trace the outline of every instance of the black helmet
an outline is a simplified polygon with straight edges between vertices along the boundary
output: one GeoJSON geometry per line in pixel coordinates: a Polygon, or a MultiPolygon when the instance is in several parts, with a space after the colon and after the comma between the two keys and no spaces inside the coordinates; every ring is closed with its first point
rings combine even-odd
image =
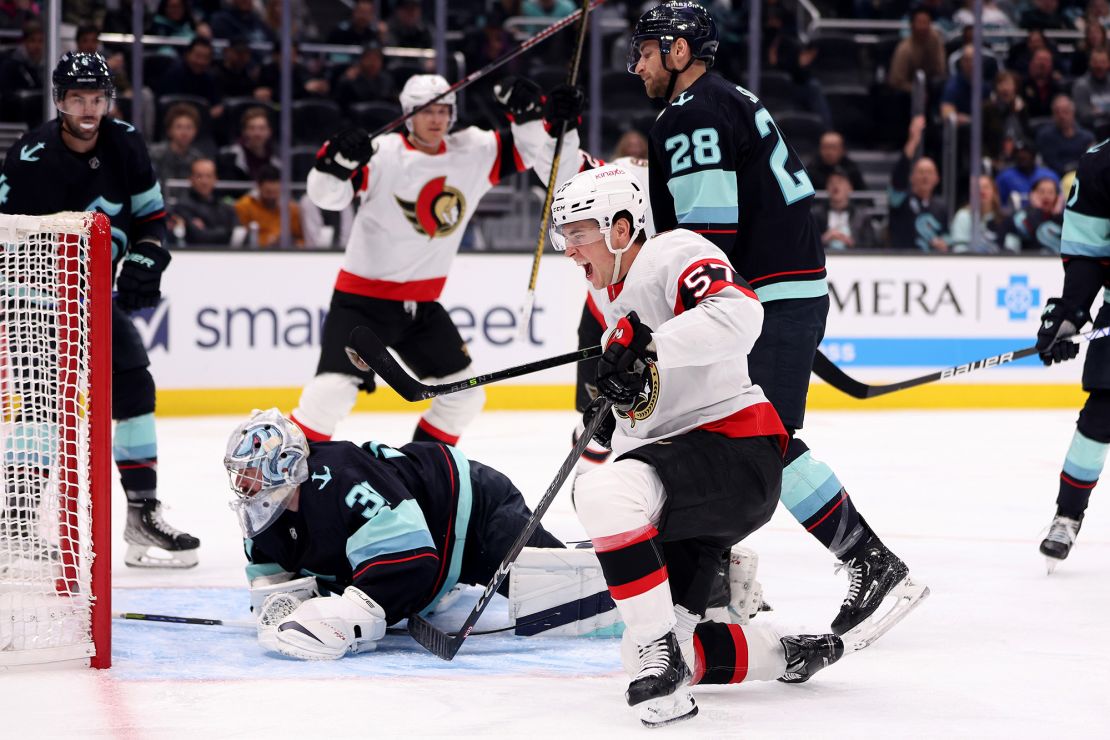
{"type": "Polygon", "coordinates": [[[634,73],[640,57],[640,44],[647,39],[659,41],[661,54],[666,55],[670,53],[672,42],[678,38],[684,38],[690,46],[693,59],[701,60],[712,67],[719,43],[716,25],[708,10],[700,4],[683,0],[673,0],[657,6],[643,14],[637,22],[633,32],[628,58],[628,71],[634,73]]]}
{"type": "Polygon", "coordinates": [[[115,92],[112,73],[104,57],[100,53],[77,52],[67,52],[61,58],[54,70],[52,76],[54,100],[61,101],[67,90],[81,89],[90,90],[104,90],[108,97],[114,96],[115,92]]]}

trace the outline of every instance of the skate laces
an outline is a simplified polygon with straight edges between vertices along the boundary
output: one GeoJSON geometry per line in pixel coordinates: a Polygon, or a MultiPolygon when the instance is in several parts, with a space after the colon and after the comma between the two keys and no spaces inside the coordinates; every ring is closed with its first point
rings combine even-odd
{"type": "Polygon", "coordinates": [[[1073,544],[1076,538],[1079,527],[1079,522],[1066,517],[1056,516],[1050,526],[1049,531],[1045,539],[1050,541],[1069,546],[1073,544]]]}
{"type": "Polygon", "coordinates": [[[150,510],[148,515],[150,524],[161,533],[171,538],[175,538],[184,533],[166,523],[162,516],[161,507],[160,502],[150,510]]]}
{"type": "Polygon", "coordinates": [[[834,574],[838,574],[843,570],[848,570],[850,578],[848,593],[843,602],[844,606],[854,602],[859,595],[863,581],[863,568],[861,563],[857,562],[856,557],[851,560],[840,562],[834,568],[834,574]]]}
{"type": "Polygon", "coordinates": [[[649,676],[660,676],[666,671],[670,664],[668,647],[666,635],[647,645],[638,647],[640,668],[637,679],[649,676]]]}

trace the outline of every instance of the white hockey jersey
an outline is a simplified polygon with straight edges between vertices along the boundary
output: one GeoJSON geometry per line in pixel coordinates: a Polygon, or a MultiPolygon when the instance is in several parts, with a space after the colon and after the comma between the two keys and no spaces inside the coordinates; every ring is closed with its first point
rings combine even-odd
{"type": "MultiPolygon", "coordinates": [[[[321,209],[342,210],[356,195],[361,199],[335,289],[374,298],[402,301],[434,301],[440,296],[463,234],[481,198],[505,176],[532,167],[551,140],[540,120],[513,126],[507,131],[491,131],[472,127],[447,135],[438,153],[429,155],[415,148],[403,134],[386,134],[373,140],[374,153],[361,178],[362,186],[357,195],[351,182],[312,169],[307,182],[309,196],[321,209]]],[[[577,132],[567,132],[568,146],[578,147],[577,132]]],[[[547,165],[537,172],[545,180],[550,172],[550,157],[547,165]]],[[[566,163],[567,177],[574,175],[574,161],[566,163]]]]}
{"type": "Polygon", "coordinates": [[[633,310],[643,324],[652,329],[658,359],[648,371],[649,381],[634,406],[626,413],[619,412],[611,449],[618,455],[655,441],[700,428],[732,437],[777,436],[784,451],[788,436],[778,416],[759,386],[752,383],[748,373],[747,357],[759,335],[764,311],[751,288],[735,273],[724,254],[707,239],[691,231],[680,229],[649,237],[623,280],[607,288],[599,306],[608,327],[633,310]]]}

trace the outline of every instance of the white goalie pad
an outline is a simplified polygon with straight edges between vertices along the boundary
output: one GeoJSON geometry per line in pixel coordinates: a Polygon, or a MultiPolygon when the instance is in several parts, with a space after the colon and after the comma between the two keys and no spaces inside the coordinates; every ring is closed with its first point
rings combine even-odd
{"type": "Polygon", "coordinates": [[[509,616],[515,628],[514,634],[522,636],[619,636],[623,631],[623,624],[609,592],[596,555],[592,549],[565,549],[525,548],[514,563],[510,575],[509,598],[509,616]]]}
{"type": "Polygon", "coordinates": [[[730,599],[728,606],[712,608],[706,611],[705,620],[726,623],[745,625],[761,611],[763,604],[763,596],[761,584],[756,580],[758,565],[758,554],[753,550],[738,545],[731,548],[729,575],[730,599]]]}

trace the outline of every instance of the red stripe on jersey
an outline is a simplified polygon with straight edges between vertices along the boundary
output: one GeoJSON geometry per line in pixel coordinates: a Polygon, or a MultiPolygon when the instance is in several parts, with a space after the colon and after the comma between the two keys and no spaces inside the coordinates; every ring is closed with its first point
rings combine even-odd
{"type": "Polygon", "coordinates": [[[488,176],[490,183],[496,186],[500,181],[500,172],[502,152],[502,145],[500,131],[493,131],[496,142],[496,154],[494,162],[488,176]]]}
{"type": "Polygon", "coordinates": [[[746,638],[740,625],[732,624],[727,625],[730,635],[733,640],[735,655],[735,662],[733,674],[728,683],[740,683],[745,679],[748,671],[749,653],[746,638]]]}
{"type": "Polygon", "coordinates": [[[1082,489],[1092,489],[1097,485],[1097,481],[1089,483],[1082,483],[1061,472],[1060,478],[1066,483],[1071,486],[1082,489]]]}
{"type": "Polygon", "coordinates": [[[290,418],[302,431],[310,442],[314,442],[331,441],[331,435],[326,435],[309,427],[299,420],[291,413],[290,418]]]}
{"type": "Polygon", "coordinates": [[[767,436],[775,437],[784,455],[789,438],[778,414],[769,402],[764,401],[742,409],[727,417],[701,425],[700,429],[732,438],[767,436]]]}
{"type": "MultiPolygon", "coordinates": [[[[413,145],[406,134],[398,132],[397,135],[401,136],[404,146],[411,151],[417,151],[417,147],[413,145]]],[[[446,145],[445,140],[442,140],[438,149],[435,153],[435,155],[446,153],[446,145]]]]}
{"type": "Polygon", "coordinates": [[[606,322],[602,313],[594,301],[592,293],[587,293],[586,306],[588,310],[602,328],[602,329],[606,329],[606,322]]]}
{"type": "Polygon", "coordinates": [[[117,463],[116,467],[120,470],[142,469],[153,468],[157,468],[157,461],[150,461],[150,462],[131,464],[123,464],[117,463]]]}
{"type": "Polygon", "coordinates": [[[703,646],[699,637],[695,634],[693,638],[694,658],[694,666],[691,667],[692,671],[691,685],[695,685],[699,683],[704,676],[706,665],[703,646]]]}
{"type": "Polygon", "coordinates": [[[444,287],[446,281],[445,277],[399,282],[365,278],[341,269],[336,280],[335,289],[342,292],[385,300],[426,302],[438,299],[444,287]]]}
{"type": "Polygon", "coordinates": [[[807,270],[786,271],[767,275],[747,280],[750,284],[762,281],[781,276],[807,274],[812,274],[824,272],[826,268],[823,267],[819,268],[807,270]]]}
{"type": "Polygon", "coordinates": [[[704,234],[733,234],[737,233],[737,229],[695,229],[693,233],[704,234]]]}
{"type": "Polygon", "coordinates": [[[614,600],[625,600],[645,593],[665,582],[669,576],[665,565],[657,570],[643,577],[629,583],[609,587],[610,593],[614,600]]]}
{"type": "Polygon", "coordinates": [[[607,287],[606,289],[609,300],[614,301],[619,296],[623,289],[624,280],[622,279],[621,281],[607,287]]]}
{"type": "Polygon", "coordinates": [[[457,490],[455,482],[455,468],[451,463],[451,458],[447,451],[444,447],[439,447],[445,458],[448,467],[451,484],[451,497],[452,503],[447,521],[447,528],[444,540],[444,556],[441,562],[441,567],[430,593],[434,595],[440,587],[445,574],[444,570],[448,561],[448,551],[452,543],[452,529],[457,511],[458,502],[457,497],[457,490]]]}
{"type": "Polygon", "coordinates": [[[160,218],[164,218],[166,215],[166,210],[159,210],[159,211],[144,217],[136,220],[136,223],[144,223],[156,220],[160,218]]]}
{"type": "Polygon", "coordinates": [[[451,435],[431,424],[421,417],[418,422],[418,427],[426,433],[433,437],[438,441],[454,446],[458,443],[459,435],[451,435]]]}
{"type": "Polygon", "coordinates": [[[526,170],[527,168],[524,163],[517,149],[514,144],[512,151],[514,160],[514,164],[518,173],[526,170]]]}
{"type": "Polygon", "coordinates": [[[616,534],[593,538],[594,549],[598,552],[607,552],[631,546],[658,536],[658,532],[654,526],[649,524],[638,529],[616,534]]]}
{"type": "Polygon", "coordinates": [[[424,553],[399,559],[379,561],[369,564],[357,572],[353,574],[352,579],[356,579],[371,568],[379,565],[396,564],[429,557],[438,559],[437,553],[424,553]]]}

